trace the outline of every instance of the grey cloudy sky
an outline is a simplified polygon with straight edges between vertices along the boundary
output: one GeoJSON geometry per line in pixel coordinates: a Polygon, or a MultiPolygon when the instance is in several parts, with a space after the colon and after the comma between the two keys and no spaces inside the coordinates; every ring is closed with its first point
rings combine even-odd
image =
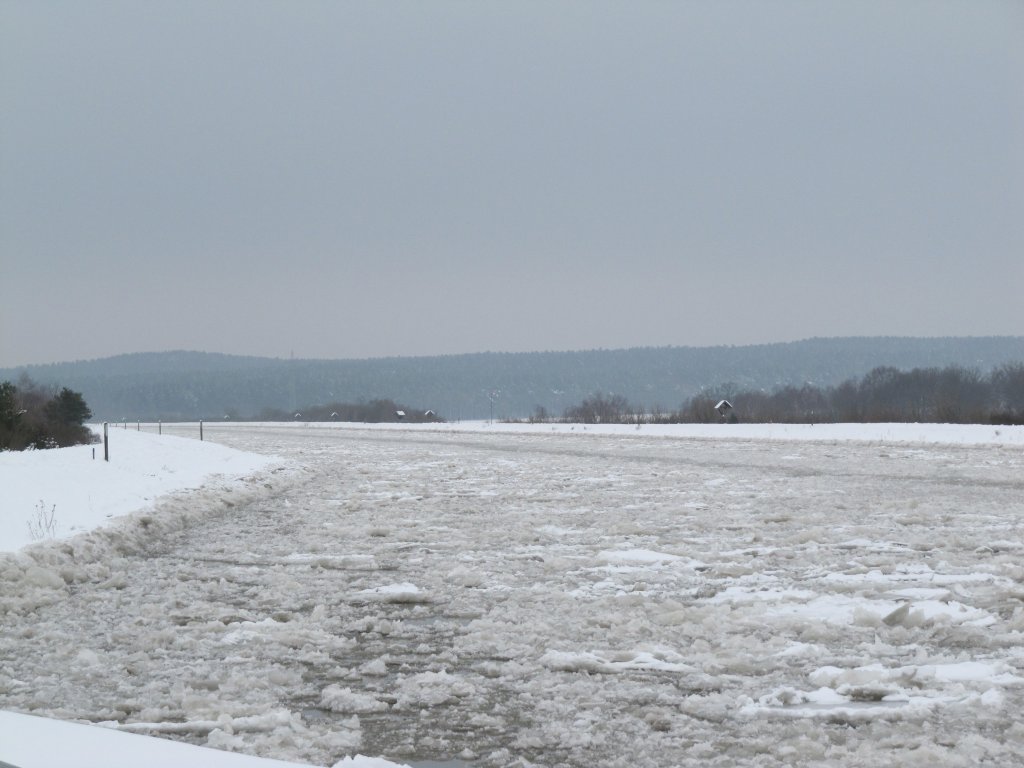
{"type": "Polygon", "coordinates": [[[1024,4],[1015,0],[716,2],[139,2],[0,2],[0,367],[172,349],[326,358],[661,345],[748,344],[824,335],[1024,335],[1024,4]]]}

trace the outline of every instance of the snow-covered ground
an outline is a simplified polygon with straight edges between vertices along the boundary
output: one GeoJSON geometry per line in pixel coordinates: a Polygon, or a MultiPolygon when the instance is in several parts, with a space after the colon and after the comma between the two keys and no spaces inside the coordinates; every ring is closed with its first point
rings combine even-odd
{"type": "MultiPolygon", "coordinates": [[[[54,509],[69,539],[37,542],[0,559],[0,708],[286,760],[326,765],[362,752],[416,765],[520,766],[813,765],[1004,765],[1024,763],[1024,527],[1024,428],[917,425],[730,425],[627,428],[465,424],[369,428],[353,425],[207,425],[207,440],[278,459],[237,469],[198,490],[141,494],[145,508],[98,531],[80,533],[67,487],[104,510],[106,485],[53,470],[12,508],[7,491],[29,477],[20,457],[0,455],[3,518],[18,517],[26,533],[37,496],[54,509]]],[[[0,716],[0,760],[32,768],[29,733],[0,716]]],[[[204,451],[217,446],[141,433],[140,442],[204,451]]],[[[167,461],[140,474],[167,475],[167,461]]],[[[64,462],[54,450],[36,461],[64,462]]],[[[193,424],[173,428],[190,437],[193,424]]]]}
{"type": "MultiPolygon", "coordinates": [[[[230,449],[216,443],[166,435],[159,439],[154,434],[111,426],[109,430],[109,461],[104,461],[103,443],[54,450],[0,453],[0,488],[4,489],[0,522],[0,551],[12,551],[38,540],[64,539],[109,523],[112,519],[150,508],[170,495],[203,487],[207,494],[235,490],[244,486],[247,478],[282,461],[274,458],[230,449]]],[[[102,428],[93,428],[99,438],[102,428]]]]}

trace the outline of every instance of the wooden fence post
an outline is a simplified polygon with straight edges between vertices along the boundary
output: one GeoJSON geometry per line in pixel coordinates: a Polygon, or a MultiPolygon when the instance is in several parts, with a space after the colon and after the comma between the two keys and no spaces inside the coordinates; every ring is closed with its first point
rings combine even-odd
{"type": "Polygon", "coordinates": [[[105,461],[109,462],[108,430],[108,423],[104,421],[103,426],[104,457],[105,461]]]}

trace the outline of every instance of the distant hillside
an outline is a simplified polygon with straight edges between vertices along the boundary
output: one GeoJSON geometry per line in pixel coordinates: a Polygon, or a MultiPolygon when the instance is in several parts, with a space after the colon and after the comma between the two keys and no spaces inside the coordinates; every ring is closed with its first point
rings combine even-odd
{"type": "Polygon", "coordinates": [[[58,384],[82,393],[97,420],[209,419],[258,417],[265,408],[291,409],[330,402],[364,402],[382,397],[433,410],[448,420],[488,417],[491,406],[488,393],[494,393],[494,417],[526,417],[540,406],[557,415],[595,391],[623,395],[633,404],[670,410],[700,391],[726,396],[739,388],[771,390],[788,384],[834,385],[883,365],[904,369],[958,365],[987,372],[1003,363],[1024,361],[1024,337],[922,338],[816,338],[792,343],[745,346],[641,348],[568,352],[486,353],[447,356],[348,360],[289,360],[179,351],[125,355],[105,359],[0,370],[0,380],[16,381],[23,372],[41,384],[58,384]]]}

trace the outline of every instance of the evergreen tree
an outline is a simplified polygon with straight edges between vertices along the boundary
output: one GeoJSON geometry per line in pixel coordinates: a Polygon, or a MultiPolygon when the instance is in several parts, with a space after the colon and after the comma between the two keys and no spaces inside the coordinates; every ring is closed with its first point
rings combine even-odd
{"type": "Polygon", "coordinates": [[[47,415],[52,421],[65,426],[80,426],[93,415],[82,395],[65,387],[46,406],[45,410],[47,415]]]}

